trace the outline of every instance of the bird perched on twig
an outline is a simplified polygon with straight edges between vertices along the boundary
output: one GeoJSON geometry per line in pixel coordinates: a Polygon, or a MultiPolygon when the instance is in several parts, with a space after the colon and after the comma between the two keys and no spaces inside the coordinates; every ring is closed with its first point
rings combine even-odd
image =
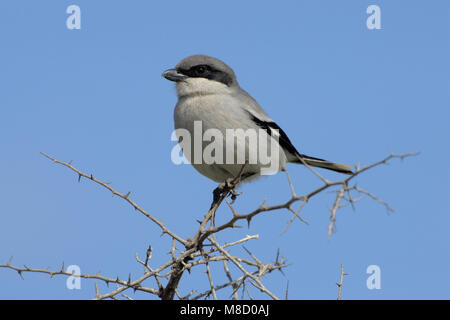
{"type": "Polygon", "coordinates": [[[217,182],[224,182],[241,174],[241,180],[247,181],[260,176],[264,166],[260,160],[252,161],[250,154],[260,147],[259,141],[256,143],[247,137],[236,141],[235,137],[230,141],[226,141],[226,131],[242,129],[244,133],[253,130],[265,133],[268,139],[266,149],[268,153],[274,146],[278,148],[271,156],[276,155],[276,166],[272,173],[285,170],[287,163],[305,164],[309,166],[323,168],[346,174],[352,174],[351,166],[335,163],[303,154],[296,149],[286,134],[267,114],[253,98],[239,86],[234,71],[222,61],[206,55],[194,55],[184,59],[173,69],[166,70],[161,76],[175,82],[178,99],[174,112],[175,128],[194,136],[196,129],[200,128],[202,137],[208,129],[220,134],[214,137],[216,143],[220,142],[223,150],[216,149],[214,156],[230,152],[226,147],[231,146],[231,152],[235,152],[229,160],[223,155],[224,161],[217,161],[212,163],[207,161],[192,161],[196,152],[202,156],[212,138],[204,140],[188,139],[177,133],[180,144],[184,143],[183,152],[195,169],[203,175],[217,182]],[[244,163],[236,163],[236,153],[239,150],[245,150],[244,163]],[[196,127],[196,122],[200,124],[196,127]]]}

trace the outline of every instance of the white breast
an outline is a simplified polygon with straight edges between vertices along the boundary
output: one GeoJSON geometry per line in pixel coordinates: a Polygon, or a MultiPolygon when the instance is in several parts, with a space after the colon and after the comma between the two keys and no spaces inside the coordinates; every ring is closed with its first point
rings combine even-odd
{"type": "MultiPolygon", "coordinates": [[[[179,96],[179,100],[176,106],[174,114],[175,128],[178,129],[182,128],[188,130],[191,134],[191,155],[194,155],[194,121],[201,121],[202,132],[202,136],[207,129],[218,129],[225,139],[227,129],[253,129],[256,131],[260,129],[250,118],[250,116],[240,103],[242,102],[230,93],[232,89],[221,83],[200,78],[197,78],[177,83],[177,92],[179,96]]],[[[226,179],[236,177],[239,173],[242,165],[238,164],[228,164],[223,161],[223,164],[197,164],[193,163],[193,165],[200,173],[217,182],[224,182],[226,179]]],[[[259,173],[261,168],[260,164],[245,165],[245,172],[254,173],[259,173]]],[[[280,149],[279,163],[278,166],[280,170],[284,169],[286,161],[285,153],[280,149]]],[[[202,150],[212,142],[208,141],[204,141],[202,145],[202,150]]],[[[228,141],[223,141],[224,148],[223,153],[225,156],[226,152],[225,147],[228,141]]],[[[248,155],[248,146],[245,147],[248,155]]]]}

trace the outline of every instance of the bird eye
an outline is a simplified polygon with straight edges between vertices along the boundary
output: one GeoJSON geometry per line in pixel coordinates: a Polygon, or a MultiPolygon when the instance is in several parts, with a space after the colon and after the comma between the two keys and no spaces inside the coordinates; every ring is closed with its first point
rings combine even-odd
{"type": "Polygon", "coordinates": [[[197,74],[204,74],[206,71],[207,70],[205,66],[197,66],[196,69],[197,74]]]}

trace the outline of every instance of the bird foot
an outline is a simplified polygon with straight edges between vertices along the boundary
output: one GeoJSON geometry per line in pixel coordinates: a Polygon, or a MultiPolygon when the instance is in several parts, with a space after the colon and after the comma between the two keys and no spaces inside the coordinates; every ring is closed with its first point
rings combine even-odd
{"type": "Polygon", "coordinates": [[[241,193],[237,193],[235,190],[236,184],[235,179],[231,178],[229,178],[224,182],[219,185],[213,192],[213,201],[211,205],[211,208],[215,207],[214,206],[224,194],[230,193],[232,202],[232,204],[241,193]]]}

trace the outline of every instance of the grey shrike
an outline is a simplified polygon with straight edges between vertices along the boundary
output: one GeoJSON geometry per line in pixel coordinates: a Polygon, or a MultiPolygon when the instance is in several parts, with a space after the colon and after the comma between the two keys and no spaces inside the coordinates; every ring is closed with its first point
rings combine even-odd
{"type": "MultiPolygon", "coordinates": [[[[184,59],[173,69],[166,70],[161,76],[176,83],[176,87],[178,99],[174,113],[175,129],[183,129],[193,135],[195,130],[194,122],[201,122],[202,135],[207,129],[214,129],[225,136],[225,131],[229,129],[257,130],[264,131],[266,135],[270,137],[270,143],[276,143],[278,148],[276,172],[285,170],[287,163],[306,164],[310,166],[323,168],[347,174],[352,174],[350,166],[331,162],[299,153],[286,134],[266,113],[260,106],[247,92],[240,88],[233,70],[223,62],[215,58],[204,55],[194,55],[184,59]]],[[[215,181],[222,183],[241,174],[241,179],[247,181],[261,175],[262,163],[239,164],[226,162],[218,163],[195,163],[190,159],[189,161],[199,173],[215,181]]],[[[205,150],[206,142],[202,141],[199,149],[195,149],[194,139],[190,139],[190,150],[183,150],[184,155],[185,153],[205,150]]],[[[245,161],[249,161],[247,153],[251,151],[247,140],[240,141],[246,145],[236,146],[246,149],[246,156],[245,161]]],[[[223,141],[223,144],[228,145],[229,141],[223,141]]]]}

